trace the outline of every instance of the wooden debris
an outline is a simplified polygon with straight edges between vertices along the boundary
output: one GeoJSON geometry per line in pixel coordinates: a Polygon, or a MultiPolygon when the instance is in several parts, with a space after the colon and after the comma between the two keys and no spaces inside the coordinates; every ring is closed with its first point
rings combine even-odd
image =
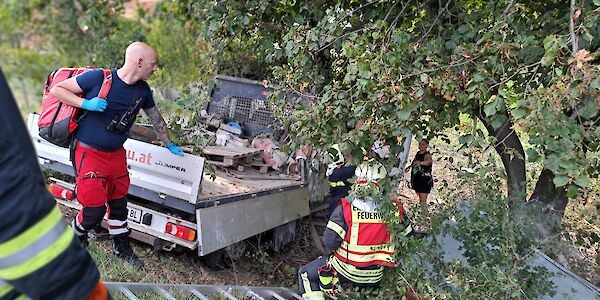
{"type": "Polygon", "coordinates": [[[266,174],[270,165],[264,163],[252,162],[251,163],[245,164],[239,164],[237,168],[239,172],[240,171],[244,171],[247,169],[254,169],[258,170],[261,174],[266,174]]]}
{"type": "Polygon", "coordinates": [[[311,236],[313,240],[314,243],[319,251],[322,255],[326,255],[327,254],[323,245],[320,237],[319,234],[318,234],[314,224],[309,224],[309,227],[311,232],[311,236]]]}
{"type": "Polygon", "coordinates": [[[262,157],[262,151],[261,149],[245,147],[230,147],[214,146],[210,146],[203,149],[203,153],[207,159],[207,163],[221,166],[232,167],[236,167],[241,164],[252,164],[255,158],[262,157]]]}

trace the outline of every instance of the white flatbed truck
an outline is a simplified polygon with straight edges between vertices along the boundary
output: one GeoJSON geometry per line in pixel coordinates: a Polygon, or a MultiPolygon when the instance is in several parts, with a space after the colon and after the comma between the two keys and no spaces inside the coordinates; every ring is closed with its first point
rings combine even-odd
{"type": "MultiPolygon", "coordinates": [[[[209,266],[215,266],[222,261],[227,253],[241,255],[235,245],[253,236],[273,230],[273,248],[277,250],[295,238],[295,221],[310,214],[308,188],[305,180],[294,180],[274,174],[258,174],[250,170],[235,171],[236,175],[217,169],[214,180],[204,172],[205,158],[190,153],[182,157],[172,154],[167,148],[128,138],[125,145],[131,185],[129,190],[128,219],[133,238],[165,250],[182,249],[197,250],[198,256],[204,257],[209,266]]],[[[41,167],[67,175],[74,176],[69,150],[52,144],[40,137],[37,125],[38,115],[29,114],[28,127],[41,167]]],[[[76,209],[82,208],[76,199],[69,200],[56,197],[60,204],[76,209]]],[[[67,191],[75,187],[71,184],[57,180],[54,186],[67,191]]],[[[244,79],[241,84],[260,89],[261,85],[244,79]]],[[[241,95],[239,99],[248,100],[248,96],[241,95]]],[[[229,77],[231,83],[239,84],[229,77]]],[[[248,89],[238,89],[243,93],[248,89]]]]}
{"type": "MultiPolygon", "coordinates": [[[[131,184],[129,191],[128,218],[130,228],[134,231],[131,237],[163,249],[170,250],[180,247],[197,250],[199,256],[205,256],[261,233],[277,228],[281,232],[275,234],[280,243],[285,243],[286,235],[293,235],[295,228],[294,221],[310,214],[307,186],[301,181],[286,179],[276,175],[264,175],[262,180],[239,178],[220,170],[216,171],[214,180],[204,173],[205,158],[187,153],[183,158],[173,154],[166,148],[135,140],[128,139],[124,146],[127,152],[127,159],[131,184]]],[[[69,149],[58,147],[41,138],[38,133],[37,122],[37,115],[31,114],[28,121],[28,126],[41,166],[73,177],[74,172],[69,157],[69,149]]],[[[60,204],[79,210],[81,205],[75,200],[57,199],[60,204]]],[[[61,186],[73,189],[67,182],[56,182],[61,186]]],[[[255,173],[247,170],[245,175],[256,177],[255,173]]]]}

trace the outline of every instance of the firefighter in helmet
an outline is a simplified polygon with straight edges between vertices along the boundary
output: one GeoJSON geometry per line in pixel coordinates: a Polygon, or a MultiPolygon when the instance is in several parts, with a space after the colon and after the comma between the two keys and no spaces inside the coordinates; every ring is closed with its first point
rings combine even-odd
{"type": "MultiPolygon", "coordinates": [[[[303,299],[325,299],[325,294],[333,296],[339,292],[339,283],[350,283],[359,287],[377,287],[382,278],[384,267],[394,267],[394,249],[390,242],[391,235],[387,230],[387,225],[375,199],[381,196],[380,186],[386,177],[386,171],[383,165],[373,160],[365,162],[357,167],[355,174],[356,178],[349,196],[341,199],[342,204],[336,208],[330,218],[324,233],[323,242],[330,254],[318,258],[299,269],[298,276],[298,283],[303,299]]],[[[403,235],[408,235],[412,230],[411,226],[404,223],[403,235]]],[[[398,216],[402,221],[402,208],[398,207],[398,216]]]]}
{"type": "Polygon", "coordinates": [[[351,184],[348,180],[353,177],[356,170],[356,165],[345,165],[346,161],[339,144],[333,144],[327,151],[327,155],[325,161],[328,165],[326,173],[329,181],[330,189],[330,194],[329,192],[330,199],[327,217],[331,215],[337,206],[341,204],[341,199],[347,196],[351,188],[351,184]]]}

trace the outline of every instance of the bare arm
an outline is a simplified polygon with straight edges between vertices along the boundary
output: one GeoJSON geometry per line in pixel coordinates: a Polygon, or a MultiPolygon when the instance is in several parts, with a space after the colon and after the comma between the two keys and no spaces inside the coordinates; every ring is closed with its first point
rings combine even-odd
{"type": "Polygon", "coordinates": [[[66,104],[71,106],[80,108],[84,99],[76,95],[83,92],[83,91],[77,82],[75,77],[72,77],[57,84],[50,90],[50,94],[57,99],[62,102],[66,104]]]}
{"type": "Polygon", "coordinates": [[[144,109],[145,114],[147,115],[151,123],[154,127],[157,133],[159,138],[164,144],[164,145],[168,145],[170,142],[169,134],[167,125],[162,116],[155,105],[154,107],[148,109],[144,109]]]}

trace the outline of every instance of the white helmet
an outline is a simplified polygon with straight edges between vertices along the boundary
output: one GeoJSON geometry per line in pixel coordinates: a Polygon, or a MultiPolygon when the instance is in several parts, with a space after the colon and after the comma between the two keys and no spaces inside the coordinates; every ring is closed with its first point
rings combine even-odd
{"type": "Polygon", "coordinates": [[[345,160],[343,155],[338,144],[334,144],[327,150],[327,154],[326,158],[329,165],[340,165],[344,164],[345,160]]]}
{"type": "Polygon", "coordinates": [[[377,154],[381,159],[388,157],[390,151],[390,147],[387,145],[382,141],[378,139],[379,140],[375,141],[371,148],[371,150],[377,154]]]}
{"type": "Polygon", "coordinates": [[[352,187],[353,195],[358,199],[364,200],[369,198],[376,197],[380,192],[380,183],[386,176],[386,171],[384,166],[380,163],[373,160],[371,161],[366,161],[364,162],[356,168],[355,175],[357,178],[352,187]]]}

